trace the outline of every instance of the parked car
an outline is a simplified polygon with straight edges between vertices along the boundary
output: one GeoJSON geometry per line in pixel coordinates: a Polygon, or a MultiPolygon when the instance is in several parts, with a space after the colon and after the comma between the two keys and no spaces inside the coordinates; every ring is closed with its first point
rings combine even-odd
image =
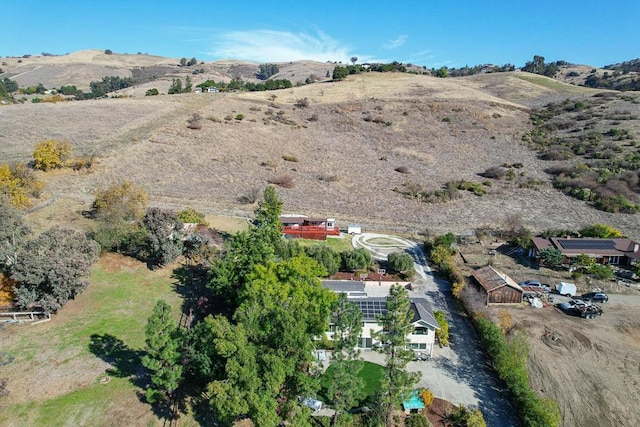
{"type": "Polygon", "coordinates": [[[581,298],[582,299],[586,301],[590,301],[594,302],[605,303],[608,301],[608,296],[606,293],[602,292],[591,292],[582,295],[581,298]]]}
{"type": "Polygon", "coordinates": [[[536,280],[527,280],[519,283],[518,282],[519,286],[524,287],[537,288],[541,291],[546,292],[551,292],[552,289],[551,286],[544,284],[536,280]]]}

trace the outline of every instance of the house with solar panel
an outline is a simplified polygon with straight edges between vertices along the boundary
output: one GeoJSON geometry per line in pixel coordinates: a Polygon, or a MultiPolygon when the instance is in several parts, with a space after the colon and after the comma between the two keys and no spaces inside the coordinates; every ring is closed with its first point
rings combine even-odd
{"type": "Polygon", "coordinates": [[[629,266],[638,263],[640,259],[640,243],[627,238],[577,238],[567,237],[567,238],[555,237],[547,238],[535,237],[531,239],[533,244],[529,254],[530,257],[535,258],[542,249],[553,248],[559,250],[564,257],[564,262],[568,264],[572,262],[575,257],[579,255],[586,255],[592,258],[598,263],[608,265],[612,265],[629,266]]]}
{"type": "MultiPolygon", "coordinates": [[[[432,356],[435,342],[435,333],[436,329],[440,329],[437,321],[433,315],[431,307],[428,301],[423,298],[410,298],[410,305],[413,316],[411,322],[413,326],[413,332],[407,336],[407,348],[432,356]]],[[[382,331],[383,327],[378,321],[379,316],[386,314],[387,306],[386,307],[387,300],[383,297],[362,297],[362,295],[353,296],[349,296],[348,301],[356,305],[362,313],[363,317],[363,324],[362,333],[358,341],[358,347],[364,349],[373,349],[378,343],[372,336],[374,332],[382,331]]],[[[332,339],[335,331],[335,326],[330,323],[330,329],[327,333],[327,338],[332,339]]]]}

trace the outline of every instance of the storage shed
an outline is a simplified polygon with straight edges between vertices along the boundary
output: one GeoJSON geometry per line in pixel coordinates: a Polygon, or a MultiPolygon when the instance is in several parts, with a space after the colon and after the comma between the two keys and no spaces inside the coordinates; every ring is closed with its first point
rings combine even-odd
{"type": "Polygon", "coordinates": [[[491,266],[486,266],[472,272],[473,281],[478,284],[481,291],[486,294],[486,299],[487,305],[496,304],[518,304],[522,302],[523,294],[523,289],[512,279],[504,273],[498,271],[491,266]]]}

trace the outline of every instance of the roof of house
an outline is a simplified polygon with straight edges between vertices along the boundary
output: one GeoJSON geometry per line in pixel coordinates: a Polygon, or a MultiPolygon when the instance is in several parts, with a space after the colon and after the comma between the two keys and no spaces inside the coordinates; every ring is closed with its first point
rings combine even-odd
{"type": "Polygon", "coordinates": [[[611,238],[607,239],[593,238],[571,238],[555,237],[547,238],[535,237],[531,240],[538,251],[548,248],[554,248],[559,250],[566,256],[574,256],[582,254],[594,256],[626,256],[630,258],[640,259],[640,245],[636,242],[627,238],[611,238]]]}
{"type": "Polygon", "coordinates": [[[350,294],[354,292],[360,292],[364,293],[365,287],[365,283],[361,281],[349,280],[322,280],[322,286],[334,292],[341,293],[345,293],[350,294]]]}
{"type": "MultiPolygon", "coordinates": [[[[348,300],[358,306],[363,315],[363,321],[368,322],[377,322],[377,317],[386,314],[387,309],[386,305],[387,299],[383,297],[368,297],[370,298],[352,299],[348,300]]],[[[411,323],[422,321],[435,328],[439,329],[439,324],[432,313],[432,309],[428,301],[423,298],[410,298],[410,305],[413,315],[411,323]]]]}
{"type": "Polygon", "coordinates": [[[512,288],[520,292],[524,291],[516,282],[507,275],[498,271],[491,266],[486,266],[472,272],[472,275],[478,282],[488,293],[502,287],[507,286],[512,288]]]}

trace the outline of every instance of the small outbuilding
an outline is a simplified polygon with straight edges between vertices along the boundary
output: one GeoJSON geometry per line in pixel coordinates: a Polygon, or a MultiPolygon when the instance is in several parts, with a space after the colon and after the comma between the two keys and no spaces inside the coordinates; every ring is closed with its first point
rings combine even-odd
{"type": "Polygon", "coordinates": [[[521,304],[523,297],[523,289],[512,279],[504,273],[498,271],[491,266],[486,266],[472,272],[472,280],[478,285],[480,289],[486,296],[486,301],[487,305],[498,304],[521,304]]]}
{"type": "Polygon", "coordinates": [[[417,390],[413,390],[409,398],[403,401],[403,408],[406,414],[412,414],[421,413],[425,408],[424,402],[422,400],[419,396],[417,390]]]}

